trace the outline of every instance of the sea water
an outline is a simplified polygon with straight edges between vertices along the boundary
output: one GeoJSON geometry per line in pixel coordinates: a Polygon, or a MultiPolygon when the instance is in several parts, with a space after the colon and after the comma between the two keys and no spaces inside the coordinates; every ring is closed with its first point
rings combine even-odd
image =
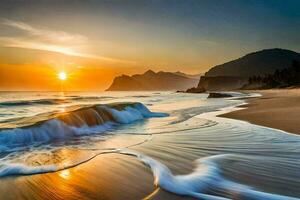
{"type": "MultiPolygon", "coordinates": [[[[90,93],[76,92],[61,93],[53,92],[0,92],[0,181],[27,175],[50,173],[77,167],[98,157],[105,154],[118,154],[125,158],[129,156],[135,158],[150,169],[154,178],[154,184],[166,191],[179,195],[202,199],[297,199],[300,195],[300,175],[299,171],[300,157],[300,137],[295,135],[278,130],[255,125],[241,121],[216,117],[216,115],[238,109],[237,106],[246,103],[240,98],[258,96],[254,94],[230,93],[236,97],[231,98],[209,99],[207,94],[190,94],[158,91],[156,92],[97,92],[90,93]]],[[[132,170],[137,166],[127,166],[132,170]]],[[[2,196],[5,191],[0,189],[2,196]]]]}

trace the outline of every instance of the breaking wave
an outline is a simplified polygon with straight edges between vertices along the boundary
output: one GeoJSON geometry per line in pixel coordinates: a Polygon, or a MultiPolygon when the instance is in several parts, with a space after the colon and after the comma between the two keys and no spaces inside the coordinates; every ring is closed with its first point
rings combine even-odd
{"type": "Polygon", "coordinates": [[[36,105],[40,104],[41,105],[54,105],[58,104],[69,103],[70,101],[66,99],[38,99],[36,100],[26,100],[14,101],[10,101],[0,102],[0,106],[2,107],[7,106],[23,106],[36,105]]]}
{"type": "Polygon", "coordinates": [[[104,96],[66,96],[68,97],[60,98],[41,99],[27,100],[9,101],[0,102],[0,107],[9,107],[24,106],[43,105],[56,105],[70,103],[73,101],[84,101],[103,100],[111,99],[114,97],[104,96]]]}
{"type": "Polygon", "coordinates": [[[17,128],[4,129],[0,130],[0,151],[8,150],[12,147],[17,147],[24,146],[36,143],[47,143],[53,141],[64,141],[77,136],[101,133],[121,124],[129,124],[142,119],[153,117],[163,117],[168,115],[165,113],[158,113],[149,111],[148,108],[141,103],[114,103],[112,104],[96,105],[88,107],[83,107],[69,112],[53,114],[53,112],[47,116],[37,116],[34,118],[43,121],[37,121],[31,120],[35,123],[17,128]]]}

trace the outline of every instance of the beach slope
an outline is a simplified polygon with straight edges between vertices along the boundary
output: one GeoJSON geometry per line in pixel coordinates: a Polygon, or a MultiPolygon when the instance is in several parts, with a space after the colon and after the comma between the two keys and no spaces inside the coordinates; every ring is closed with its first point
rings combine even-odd
{"type": "Polygon", "coordinates": [[[268,90],[250,91],[259,93],[263,96],[256,98],[246,100],[249,104],[245,106],[247,108],[236,111],[222,115],[220,117],[225,117],[247,121],[256,124],[274,128],[297,134],[300,134],[300,123],[299,119],[300,109],[300,89],[276,89],[272,90],[268,90]]]}

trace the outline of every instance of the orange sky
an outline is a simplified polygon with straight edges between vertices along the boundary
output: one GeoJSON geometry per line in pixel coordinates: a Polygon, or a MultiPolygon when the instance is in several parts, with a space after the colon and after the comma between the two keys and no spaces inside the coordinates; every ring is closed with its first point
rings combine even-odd
{"type": "MultiPolygon", "coordinates": [[[[84,36],[63,32],[36,28],[26,23],[14,21],[5,21],[1,24],[28,32],[29,36],[14,39],[0,37],[0,68],[0,90],[49,90],[51,91],[60,90],[61,85],[61,81],[57,78],[57,74],[62,71],[66,71],[68,78],[64,82],[64,89],[73,91],[84,90],[105,90],[112,82],[114,77],[122,74],[126,74],[130,75],[138,73],[142,73],[149,69],[156,71],[182,71],[187,73],[194,74],[205,71],[205,70],[196,64],[187,63],[187,66],[183,66],[185,59],[190,60],[188,51],[183,58],[178,57],[170,58],[171,52],[160,52],[152,53],[150,49],[148,54],[142,51],[134,52],[135,58],[127,48],[119,49],[113,45],[102,49],[115,48],[115,52],[116,56],[109,56],[105,53],[99,54],[93,53],[93,42],[87,40],[84,36]],[[123,56],[127,54],[127,59],[123,56]]],[[[206,66],[210,65],[211,59],[202,60],[202,65],[206,66]]]]}
{"type": "MultiPolygon", "coordinates": [[[[85,36],[75,33],[71,33],[63,31],[37,27],[20,21],[2,20],[1,27],[7,27],[15,31],[21,31],[21,36],[15,37],[0,37],[0,90],[60,90],[61,82],[56,75],[63,70],[67,73],[68,79],[64,81],[64,89],[76,91],[81,90],[105,90],[112,82],[114,77],[123,74],[131,75],[137,73],[142,73],[149,69],[157,71],[182,71],[193,74],[205,71],[189,57],[190,52],[182,53],[182,57],[178,56],[172,57],[173,53],[169,50],[160,50],[154,51],[150,48],[146,51],[141,51],[129,45],[124,47],[111,43],[97,41],[101,39],[89,39],[85,36]],[[187,61],[192,61],[186,66],[181,65],[187,61]]],[[[210,58],[203,61],[204,65],[209,66],[210,58]]]]}
{"type": "Polygon", "coordinates": [[[156,71],[180,71],[191,74],[203,73],[212,67],[242,56],[247,53],[263,49],[279,47],[299,51],[299,42],[300,22],[298,12],[299,2],[295,1],[282,2],[264,1],[234,1],[229,3],[220,1],[204,1],[190,0],[177,2],[171,1],[126,1],[66,1],[62,0],[42,1],[29,0],[25,1],[16,1],[2,0],[0,4],[0,90],[60,90],[60,82],[56,75],[61,71],[66,71],[69,77],[64,83],[66,90],[106,90],[116,75],[142,73],[149,69],[156,71]]]}
{"type": "MultiPolygon", "coordinates": [[[[61,89],[61,82],[58,78],[58,73],[62,71],[66,72],[67,76],[67,80],[63,81],[65,91],[66,90],[76,91],[87,90],[94,91],[105,90],[112,82],[114,77],[123,74],[129,74],[142,73],[150,68],[156,71],[162,70],[171,71],[182,70],[181,67],[156,66],[146,65],[139,65],[138,63],[106,60],[90,58],[83,58],[79,56],[73,56],[65,55],[60,53],[41,50],[37,50],[10,47],[0,48],[0,55],[6,55],[0,58],[0,90],[21,90],[56,91],[61,89]]],[[[191,68],[183,71],[191,73],[195,73],[199,72],[199,68],[191,68]]]]}

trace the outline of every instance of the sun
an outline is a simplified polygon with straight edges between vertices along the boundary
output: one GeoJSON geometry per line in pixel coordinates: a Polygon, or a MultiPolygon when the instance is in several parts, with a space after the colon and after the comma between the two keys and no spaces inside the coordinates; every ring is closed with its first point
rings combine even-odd
{"type": "Polygon", "coordinates": [[[58,78],[61,80],[66,80],[67,78],[67,74],[66,73],[62,71],[63,72],[59,72],[58,74],[58,78]]]}

